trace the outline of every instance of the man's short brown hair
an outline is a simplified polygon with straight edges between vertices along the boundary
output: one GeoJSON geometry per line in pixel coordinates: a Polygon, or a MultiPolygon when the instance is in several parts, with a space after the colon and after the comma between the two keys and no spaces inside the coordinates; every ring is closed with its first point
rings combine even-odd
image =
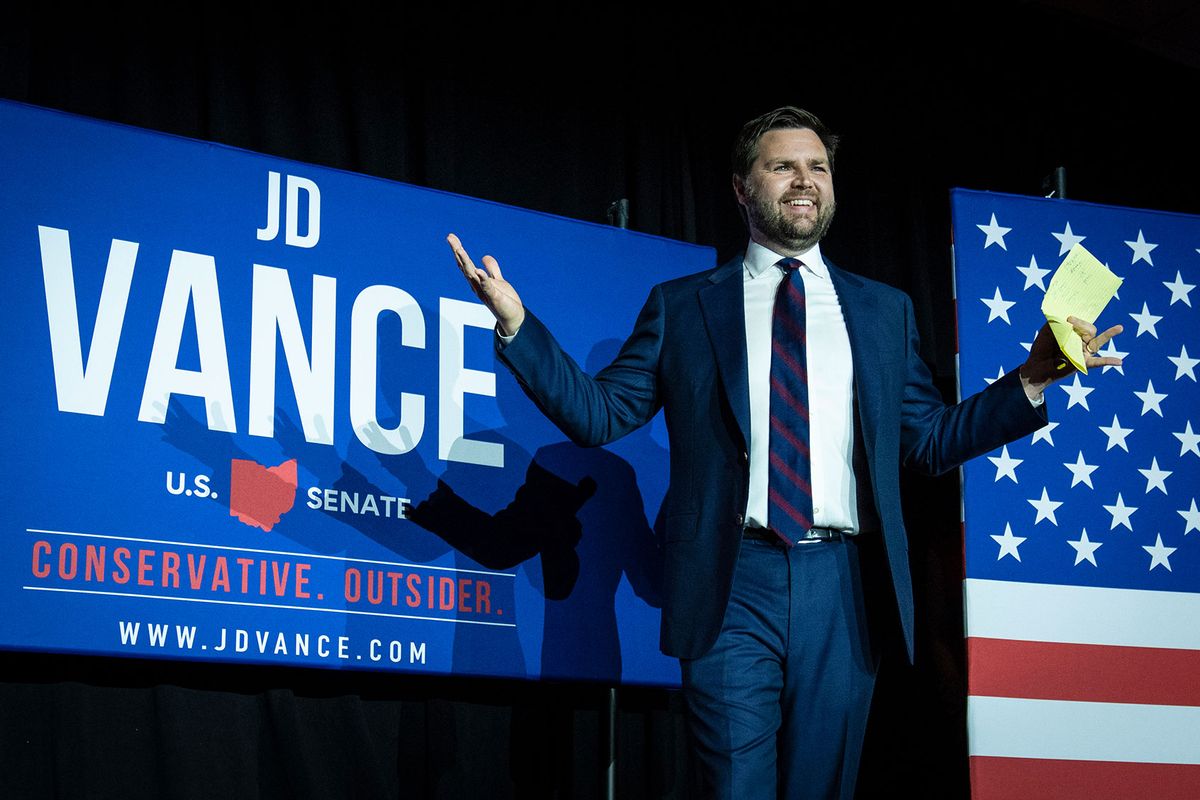
{"type": "Polygon", "coordinates": [[[732,168],[735,175],[744,178],[748,175],[758,154],[758,144],[761,137],[770,130],[781,129],[811,129],[818,137],[825,147],[831,172],[833,170],[836,149],[840,138],[831,132],[815,115],[805,110],[792,106],[785,106],[761,115],[745,123],[734,143],[732,154],[732,168]]]}

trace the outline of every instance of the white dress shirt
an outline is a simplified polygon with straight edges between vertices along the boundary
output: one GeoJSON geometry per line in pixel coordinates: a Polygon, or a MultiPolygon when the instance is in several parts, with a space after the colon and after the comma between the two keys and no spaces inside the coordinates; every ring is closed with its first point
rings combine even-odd
{"type": "MultiPolygon", "coordinates": [[[[850,531],[858,531],[857,486],[852,466],[853,448],[853,370],[849,340],[843,313],[818,245],[799,255],[806,299],[807,364],[810,423],[811,482],[815,526],[850,531]]],[[[771,336],[775,296],[785,273],[777,264],[784,257],[751,240],[744,258],[744,303],[750,404],[749,493],[745,517],[748,525],[769,526],[768,501],[771,336]]]]}

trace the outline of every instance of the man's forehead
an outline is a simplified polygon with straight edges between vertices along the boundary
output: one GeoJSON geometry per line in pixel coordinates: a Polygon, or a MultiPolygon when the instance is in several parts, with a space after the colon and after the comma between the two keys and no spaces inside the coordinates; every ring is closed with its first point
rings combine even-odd
{"type": "Polygon", "coordinates": [[[810,128],[778,128],[767,131],[759,138],[757,151],[759,160],[798,160],[808,161],[817,160],[828,161],[827,151],[819,136],[810,128]]]}

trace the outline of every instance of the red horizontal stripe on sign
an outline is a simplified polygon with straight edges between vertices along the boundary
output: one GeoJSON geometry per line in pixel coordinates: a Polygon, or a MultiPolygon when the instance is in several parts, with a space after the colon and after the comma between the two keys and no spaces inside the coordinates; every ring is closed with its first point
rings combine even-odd
{"type": "Polygon", "coordinates": [[[969,668],[969,695],[980,696],[1184,706],[1200,706],[1200,653],[1194,650],[1035,642],[970,637],[967,641],[969,668]]]}
{"type": "Polygon", "coordinates": [[[1200,786],[1200,765],[1163,764],[1011,758],[972,756],[970,760],[971,794],[972,800],[1033,800],[1037,798],[1054,798],[1058,800],[1128,800],[1132,798],[1152,798],[1156,800],[1195,800],[1200,786]]]}

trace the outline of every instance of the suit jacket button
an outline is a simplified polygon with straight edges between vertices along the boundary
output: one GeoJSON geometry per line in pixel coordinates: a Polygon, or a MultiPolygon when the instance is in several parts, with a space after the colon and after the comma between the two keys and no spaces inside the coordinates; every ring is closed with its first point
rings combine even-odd
{"type": "Polygon", "coordinates": [[[743,525],[744,521],[744,516],[741,514],[737,514],[734,519],[735,519],[735,525],[739,526],[743,525]]]}
{"type": "Polygon", "coordinates": [[[749,460],[748,452],[742,450],[741,457],[740,455],[742,464],[747,464],[749,460]]]}

